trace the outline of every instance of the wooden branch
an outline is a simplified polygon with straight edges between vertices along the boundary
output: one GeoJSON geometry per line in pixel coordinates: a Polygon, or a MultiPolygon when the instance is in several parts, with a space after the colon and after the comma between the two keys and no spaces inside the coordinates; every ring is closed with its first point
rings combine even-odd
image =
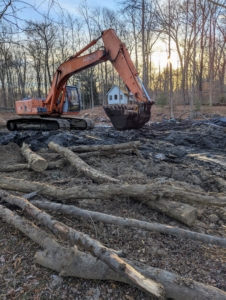
{"type": "Polygon", "coordinates": [[[51,142],[48,145],[49,148],[57,152],[63,156],[68,160],[70,164],[85,175],[97,182],[101,183],[102,182],[112,182],[116,183],[120,181],[116,179],[115,179],[100,172],[94,169],[89,166],[74,153],[70,150],[64,147],[62,147],[55,143],[51,142]]]}
{"type": "MultiPolygon", "coordinates": [[[[125,278],[116,273],[108,267],[105,263],[100,260],[96,260],[92,255],[79,251],[76,246],[69,249],[60,246],[49,234],[37,227],[31,222],[22,218],[15,213],[0,205],[0,218],[4,219],[9,224],[14,226],[26,235],[36,243],[40,245],[45,250],[36,252],[35,257],[35,262],[60,273],[60,276],[75,276],[81,278],[105,280],[112,280],[124,282],[128,282],[125,278]]],[[[167,271],[145,265],[144,267],[136,262],[136,266],[131,260],[125,260],[130,264],[135,266],[143,275],[159,282],[164,286],[166,299],[171,298],[177,300],[189,300],[193,299],[206,300],[210,300],[215,299],[222,300],[226,299],[226,294],[225,292],[214,287],[203,284],[188,278],[184,278],[180,276],[167,271]]]]}
{"type": "Polygon", "coordinates": [[[113,152],[118,150],[138,148],[140,147],[140,141],[133,141],[135,142],[130,142],[126,143],[109,145],[94,145],[72,146],[67,148],[74,152],[79,152],[84,153],[84,152],[103,151],[113,151],[113,152]]]}
{"type": "Polygon", "coordinates": [[[39,208],[46,210],[55,211],[65,213],[77,217],[81,217],[87,220],[91,218],[96,221],[102,222],[108,224],[114,224],[122,227],[126,227],[137,228],[150,231],[166,234],[173,235],[180,238],[190,239],[196,241],[204,243],[209,244],[220,246],[226,248],[226,238],[222,238],[214,236],[199,233],[170,226],[157,223],[146,222],[134,219],[118,217],[115,216],[93,211],[81,209],[75,206],[71,205],[66,205],[45,201],[33,200],[32,203],[39,208]]]}
{"type": "Polygon", "coordinates": [[[210,2],[218,6],[222,7],[226,9],[226,5],[223,4],[212,0],[207,0],[210,2]]]}
{"type": "Polygon", "coordinates": [[[175,201],[180,201],[184,203],[205,204],[203,205],[213,206],[226,207],[226,197],[221,194],[199,193],[190,191],[184,188],[164,184],[160,183],[142,185],[138,184],[131,185],[127,184],[116,185],[108,184],[83,186],[79,186],[63,189],[42,183],[29,181],[1,176],[0,179],[0,188],[19,191],[26,193],[38,190],[39,194],[55,199],[63,201],[78,199],[109,199],[115,196],[115,195],[123,197],[130,197],[134,199],[137,199],[143,203],[147,199],[150,201],[157,201],[160,199],[171,199],[175,201]]]}
{"type": "Polygon", "coordinates": [[[40,172],[41,172],[47,169],[48,164],[46,160],[37,154],[32,151],[27,144],[23,143],[21,150],[22,155],[27,159],[29,167],[35,171],[40,172]]]}
{"type": "Polygon", "coordinates": [[[162,285],[146,278],[129,265],[120,258],[112,251],[105,247],[99,242],[90,238],[89,236],[71,228],[60,222],[53,220],[51,216],[37,208],[28,201],[20,197],[14,196],[4,191],[0,190],[0,197],[5,201],[11,204],[16,205],[20,207],[30,215],[35,218],[41,222],[56,234],[58,234],[65,238],[66,237],[70,239],[74,243],[78,243],[84,247],[88,251],[100,259],[116,272],[130,281],[134,285],[143,290],[155,296],[160,299],[163,299],[164,289],[162,285]]]}

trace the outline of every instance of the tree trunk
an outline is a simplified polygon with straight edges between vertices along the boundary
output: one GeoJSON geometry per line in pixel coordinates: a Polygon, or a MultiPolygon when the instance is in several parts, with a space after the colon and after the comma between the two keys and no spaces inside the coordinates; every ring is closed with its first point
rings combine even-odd
{"type": "Polygon", "coordinates": [[[69,227],[62,223],[52,219],[52,217],[46,213],[41,211],[25,199],[10,194],[1,190],[0,191],[0,195],[1,199],[13,205],[19,206],[31,216],[39,221],[46,226],[56,234],[62,236],[63,238],[67,237],[71,242],[80,244],[88,251],[92,253],[96,257],[106,263],[111,268],[122,276],[129,280],[130,283],[147,292],[155,296],[160,299],[163,299],[164,290],[161,284],[155,282],[146,278],[138,272],[123,260],[116,255],[114,251],[110,250],[99,242],[90,238],[89,236],[69,227]]]}
{"type": "Polygon", "coordinates": [[[45,171],[48,165],[47,161],[32,151],[27,144],[23,143],[23,145],[21,149],[22,155],[27,159],[29,167],[35,171],[40,172],[45,171]]]}
{"type": "Polygon", "coordinates": [[[131,142],[119,144],[107,145],[95,145],[73,146],[66,148],[69,149],[74,152],[80,152],[85,153],[83,152],[101,151],[112,151],[128,149],[135,148],[139,148],[140,146],[140,141],[134,141],[136,142],[131,142]]]}
{"type": "MultiPolygon", "coordinates": [[[[0,168],[0,172],[12,172],[20,170],[28,169],[30,168],[29,164],[14,164],[12,165],[1,165],[0,168]]],[[[61,159],[61,160],[50,162],[48,163],[47,168],[48,170],[57,169],[55,168],[60,168],[65,165],[66,162],[65,159],[61,159]]]]}
{"type": "Polygon", "coordinates": [[[70,164],[85,175],[97,182],[101,183],[102,182],[119,182],[119,180],[113,178],[104,174],[103,174],[89,166],[74,153],[70,150],[66,148],[62,147],[55,143],[51,142],[48,145],[49,148],[57,152],[63,156],[68,160],[70,164]]]}
{"type": "Polygon", "coordinates": [[[77,186],[65,189],[60,188],[42,183],[34,182],[2,176],[0,179],[0,188],[19,191],[27,193],[38,190],[37,191],[42,195],[62,201],[77,199],[109,199],[115,196],[128,197],[141,201],[148,199],[151,201],[157,201],[160,199],[170,199],[181,202],[186,203],[202,204],[212,206],[226,207],[226,197],[222,196],[222,194],[216,194],[192,192],[192,191],[184,188],[161,184],[148,184],[144,185],[136,184],[131,185],[127,184],[114,185],[110,184],[83,186],[77,186]]]}
{"type": "MultiPolygon", "coordinates": [[[[32,203],[39,208],[43,209],[57,212],[61,212],[77,217],[81,217],[87,220],[91,219],[108,224],[114,224],[122,227],[126,227],[139,228],[145,230],[166,234],[172,235],[176,236],[180,238],[190,239],[195,241],[199,241],[207,244],[211,244],[219,246],[226,248],[226,238],[222,238],[208,235],[190,231],[166,225],[155,223],[146,222],[134,219],[118,217],[98,212],[81,209],[72,205],[64,205],[47,201],[43,202],[38,200],[33,200],[32,203]]],[[[24,198],[28,199],[25,194],[24,198]]],[[[32,192],[31,194],[32,198],[33,196],[32,192]]]]}
{"type": "MultiPolygon", "coordinates": [[[[43,266],[59,272],[61,276],[75,276],[81,278],[104,280],[112,280],[129,283],[126,279],[113,271],[103,262],[95,258],[90,254],[79,251],[76,246],[68,249],[61,246],[48,234],[44,231],[40,229],[31,222],[22,218],[10,210],[0,205],[0,217],[5,220],[8,224],[13,225],[45,250],[36,252],[35,257],[35,262],[43,266]]],[[[132,261],[126,259],[127,263],[135,266],[144,276],[149,277],[153,280],[159,281],[163,286],[165,290],[165,298],[179,300],[189,300],[193,299],[206,300],[210,300],[214,299],[221,300],[226,300],[226,293],[214,287],[203,284],[188,278],[184,278],[180,276],[167,271],[145,265],[144,266],[136,262],[136,266],[132,261]]]]}

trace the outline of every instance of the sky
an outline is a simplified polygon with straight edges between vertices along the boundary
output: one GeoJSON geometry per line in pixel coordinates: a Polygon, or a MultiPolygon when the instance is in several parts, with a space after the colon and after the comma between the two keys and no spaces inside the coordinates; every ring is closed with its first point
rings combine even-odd
{"type": "MultiPolygon", "coordinates": [[[[26,2],[36,7],[37,8],[38,12],[35,12],[32,8],[26,5],[22,2],[16,2],[17,9],[18,7],[19,9],[18,14],[20,18],[28,20],[33,19],[33,20],[37,20],[41,18],[40,14],[38,13],[45,14],[48,12],[49,6],[51,0],[24,0],[24,2],[26,2]]],[[[60,11],[60,7],[64,10],[68,11],[71,14],[75,16],[77,15],[77,8],[79,7],[80,3],[84,1],[85,0],[55,0],[56,4],[52,7],[50,12],[50,16],[54,18],[57,18],[57,13],[61,12],[60,11]]],[[[106,2],[106,0],[86,0],[88,6],[93,7],[107,7],[110,9],[114,10],[116,6],[114,0],[109,0],[111,1],[106,2]]]]}
{"type": "MultiPolygon", "coordinates": [[[[114,10],[117,6],[117,0],[107,0],[109,1],[103,0],[53,0],[60,5],[55,4],[51,9],[50,14],[50,19],[57,19],[61,10],[60,11],[60,7],[76,17],[77,16],[79,17],[77,10],[79,6],[82,2],[86,1],[87,5],[91,7],[106,7],[106,6],[110,9],[114,10]]],[[[24,0],[16,2],[17,8],[19,8],[17,14],[21,20],[30,20],[37,21],[43,19],[42,13],[44,15],[48,14],[49,6],[52,0],[24,0]],[[31,6],[35,6],[38,12],[35,12],[35,10],[27,5],[24,4],[25,2],[30,4],[31,6]]],[[[161,46],[161,50],[156,49],[154,53],[151,58],[157,68],[159,65],[161,69],[166,67],[168,63],[168,50],[163,50],[161,46]]],[[[172,52],[171,60],[173,68],[178,67],[178,57],[175,52],[172,52]]]]}

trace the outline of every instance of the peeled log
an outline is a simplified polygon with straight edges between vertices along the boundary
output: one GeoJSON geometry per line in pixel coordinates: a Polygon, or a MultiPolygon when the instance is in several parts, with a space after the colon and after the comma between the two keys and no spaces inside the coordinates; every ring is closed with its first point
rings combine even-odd
{"type": "MultiPolygon", "coordinates": [[[[106,186],[98,186],[100,187],[94,186],[93,192],[88,195],[86,192],[87,187],[77,187],[66,189],[60,189],[56,187],[35,182],[21,181],[14,181],[9,178],[5,177],[5,181],[3,178],[0,178],[0,187],[5,188],[3,189],[19,190],[23,192],[28,193],[31,191],[37,191],[41,194],[45,196],[50,197],[57,199],[61,201],[78,198],[95,198],[104,199],[108,198],[108,193],[110,192],[106,188],[106,186]],[[102,187],[103,187],[103,192],[96,198],[96,193],[97,188],[101,191],[102,187]],[[71,198],[70,193],[71,189],[73,189],[73,194],[71,198]],[[79,195],[84,192],[84,196],[79,196],[79,195]]],[[[145,199],[145,195],[141,192],[139,196],[135,197],[132,196],[134,199],[146,204],[146,205],[167,215],[185,224],[190,226],[196,219],[197,215],[197,209],[187,204],[172,201],[163,199],[162,200],[154,201],[151,199],[145,199]]],[[[131,191],[127,191],[129,192],[121,195],[125,197],[130,196],[134,193],[131,193],[134,186],[131,186],[131,191]]],[[[92,190],[92,186],[88,186],[88,190],[92,190]]],[[[139,185],[137,185],[138,190],[136,190],[136,194],[139,189],[139,185]]],[[[110,194],[110,198],[115,195],[110,194]]]]}
{"type": "Polygon", "coordinates": [[[116,179],[115,179],[100,172],[92,168],[88,165],[74,153],[70,150],[64,147],[62,147],[55,143],[51,142],[48,145],[49,148],[57,152],[63,156],[68,160],[71,165],[88,177],[99,183],[106,182],[112,182],[116,183],[120,181],[116,179]]]}
{"type": "Polygon", "coordinates": [[[226,248],[226,238],[222,238],[205,234],[194,232],[176,227],[171,226],[157,223],[153,223],[142,221],[135,219],[118,217],[98,212],[87,210],[81,209],[75,206],[71,205],[66,205],[45,201],[33,200],[32,203],[33,204],[41,209],[65,213],[70,215],[88,220],[92,219],[96,221],[102,222],[106,224],[114,224],[122,227],[126,227],[137,228],[149,231],[166,234],[173,235],[179,238],[189,239],[207,244],[215,245],[226,248]]]}
{"type": "MultiPolygon", "coordinates": [[[[0,205],[0,217],[3,219],[9,224],[14,226],[36,243],[40,245],[45,250],[36,252],[35,257],[35,262],[43,266],[59,272],[61,276],[72,276],[89,279],[108,280],[113,280],[128,283],[126,279],[113,271],[102,261],[98,260],[88,253],[80,252],[75,245],[70,250],[59,245],[55,240],[55,239],[29,221],[20,217],[14,212],[0,205]]],[[[225,300],[226,296],[225,292],[214,287],[203,284],[188,278],[184,278],[180,276],[167,271],[151,267],[146,265],[142,266],[136,262],[136,268],[145,276],[150,277],[154,280],[160,281],[165,290],[165,297],[177,300],[190,300],[194,299],[205,300],[213,300],[211,299],[225,300]]],[[[134,265],[134,262],[126,260],[129,264],[134,265]]]]}
{"type": "MultiPolygon", "coordinates": [[[[29,164],[14,164],[12,165],[1,165],[0,168],[0,172],[12,172],[26,169],[30,169],[30,168],[29,164]]],[[[50,170],[63,167],[66,163],[66,160],[64,159],[60,159],[62,160],[59,160],[51,162],[48,163],[47,169],[50,170]]]]}
{"type": "Polygon", "coordinates": [[[0,188],[19,191],[27,193],[37,190],[39,194],[56,199],[57,200],[64,201],[76,199],[109,199],[115,196],[128,197],[144,202],[145,198],[151,201],[157,201],[160,199],[169,199],[175,201],[179,201],[186,203],[202,204],[212,206],[226,207],[226,197],[222,194],[201,193],[189,191],[184,188],[172,186],[164,184],[147,184],[143,185],[139,184],[135,184],[131,185],[127,184],[104,184],[100,185],[78,186],[64,189],[42,183],[23,180],[10,177],[2,177],[0,179],[0,188]]]}
{"type": "Polygon", "coordinates": [[[34,218],[41,222],[56,234],[70,239],[73,243],[77,243],[83,246],[85,249],[104,262],[111,268],[116,272],[127,279],[130,283],[158,298],[163,299],[164,290],[161,284],[158,283],[145,277],[138,272],[123,260],[116,255],[115,252],[105,247],[99,242],[91,238],[87,235],[83,233],[71,228],[64,224],[55,220],[53,220],[51,216],[37,208],[25,199],[10,194],[1,190],[0,191],[0,197],[5,201],[13,205],[16,205],[20,207],[30,215],[34,218]]]}
{"type": "Polygon", "coordinates": [[[67,148],[74,152],[80,152],[85,153],[83,152],[101,151],[106,151],[113,152],[118,150],[135,148],[140,147],[140,141],[136,141],[132,142],[118,144],[108,145],[92,145],[86,146],[88,145],[78,146],[72,146],[67,148]]]}
{"type": "Polygon", "coordinates": [[[27,169],[29,169],[29,165],[27,164],[19,164],[7,165],[9,164],[5,165],[4,164],[0,166],[0,172],[11,172],[27,169]]]}
{"type": "Polygon", "coordinates": [[[27,144],[23,143],[21,150],[22,154],[26,159],[28,162],[29,167],[35,171],[40,172],[41,172],[47,169],[48,164],[46,160],[45,159],[41,157],[37,154],[32,151],[27,144]]]}

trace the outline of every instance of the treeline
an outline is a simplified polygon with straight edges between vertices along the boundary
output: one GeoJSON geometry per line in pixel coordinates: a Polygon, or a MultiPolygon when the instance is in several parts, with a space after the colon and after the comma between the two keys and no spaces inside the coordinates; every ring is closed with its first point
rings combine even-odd
{"type": "MultiPolygon", "coordinates": [[[[174,107],[178,104],[189,105],[193,108],[202,104],[226,103],[226,87],[225,82],[226,60],[226,10],[224,6],[217,5],[207,0],[188,0],[184,1],[172,0],[151,1],[141,0],[120,1],[114,10],[103,7],[89,7],[85,0],[77,8],[76,16],[64,11],[54,20],[46,16],[39,17],[39,21],[26,21],[20,27],[3,19],[4,13],[0,14],[0,107],[13,107],[15,100],[30,96],[43,97],[47,95],[54,73],[59,65],[86,45],[92,40],[100,36],[102,30],[110,28],[115,29],[117,34],[126,45],[145,85],[153,99],[160,105],[171,104],[171,118],[174,107]],[[160,60],[156,59],[163,51],[168,59],[164,66],[160,56],[160,60]],[[172,59],[177,54],[177,61],[172,59]]],[[[106,93],[113,84],[118,84],[123,87],[123,83],[109,61],[75,75],[70,79],[69,84],[81,85],[82,102],[85,108],[106,103],[106,93]]],[[[90,50],[93,51],[102,46],[101,40],[90,50]]]]}

